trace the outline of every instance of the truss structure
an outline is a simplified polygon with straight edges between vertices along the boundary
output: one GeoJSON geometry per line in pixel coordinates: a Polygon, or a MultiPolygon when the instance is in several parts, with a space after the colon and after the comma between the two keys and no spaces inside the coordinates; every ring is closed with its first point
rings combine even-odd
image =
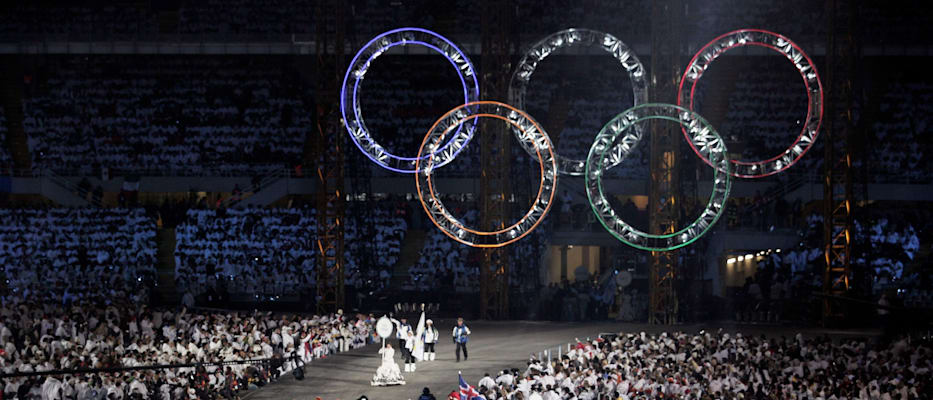
{"type": "Polygon", "coordinates": [[[849,294],[853,280],[851,267],[853,187],[852,174],[852,148],[854,144],[854,130],[852,110],[853,98],[853,76],[855,76],[857,49],[854,36],[855,26],[855,7],[853,2],[842,0],[826,0],[827,30],[825,104],[826,108],[824,150],[824,185],[823,204],[824,226],[824,281],[823,322],[825,326],[840,320],[844,314],[844,304],[833,298],[849,294]]]}
{"type": "MultiPolygon", "coordinates": [[[[681,198],[678,167],[680,144],[684,141],[678,124],[663,122],[650,124],[650,173],[651,179],[649,191],[649,231],[653,234],[668,234],[677,231],[681,198]]],[[[677,85],[682,64],[680,58],[682,41],[680,32],[684,11],[682,0],[657,0],[652,2],[651,29],[651,90],[649,96],[651,102],[676,103],[677,85]]],[[[675,282],[677,275],[677,263],[679,250],[674,251],[652,252],[649,281],[649,293],[650,297],[648,321],[652,324],[672,324],[677,322],[678,304],[675,282]]]]}
{"type": "Polygon", "coordinates": [[[315,13],[317,20],[316,39],[317,75],[315,122],[313,132],[312,150],[316,183],[315,197],[317,208],[317,241],[318,261],[316,283],[316,309],[319,314],[334,312],[344,306],[344,221],[345,209],[343,144],[345,138],[339,118],[339,86],[344,70],[344,21],[345,3],[339,0],[318,1],[315,13]],[[329,16],[333,18],[333,25],[328,26],[329,16]]]}
{"type": "MultiPolygon", "coordinates": [[[[480,136],[482,166],[481,189],[482,225],[484,229],[500,230],[509,224],[509,210],[512,132],[509,126],[501,121],[483,118],[476,133],[480,136]]],[[[481,95],[484,100],[502,100],[507,98],[511,69],[512,36],[508,30],[511,25],[513,8],[511,0],[484,0],[481,21],[482,47],[483,53],[481,60],[481,95]]],[[[510,257],[508,247],[482,249],[480,281],[480,316],[484,319],[504,319],[509,317],[509,269],[510,257]]]]}

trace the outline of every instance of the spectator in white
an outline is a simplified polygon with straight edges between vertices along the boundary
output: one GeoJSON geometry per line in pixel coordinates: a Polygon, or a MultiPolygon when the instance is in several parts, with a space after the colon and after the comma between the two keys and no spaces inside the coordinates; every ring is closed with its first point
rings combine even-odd
{"type": "Polygon", "coordinates": [[[478,382],[478,387],[480,387],[484,388],[488,390],[493,390],[496,386],[496,382],[490,377],[489,373],[485,373],[484,377],[478,382]]]}

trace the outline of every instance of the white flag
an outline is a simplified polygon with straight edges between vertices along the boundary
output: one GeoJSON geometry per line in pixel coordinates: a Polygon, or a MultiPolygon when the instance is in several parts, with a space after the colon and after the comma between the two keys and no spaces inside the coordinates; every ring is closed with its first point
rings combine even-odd
{"type": "Polygon", "coordinates": [[[422,312],[416,329],[415,336],[415,342],[413,347],[412,354],[418,361],[423,361],[424,355],[424,343],[422,337],[425,331],[425,314],[426,313],[422,312]]]}

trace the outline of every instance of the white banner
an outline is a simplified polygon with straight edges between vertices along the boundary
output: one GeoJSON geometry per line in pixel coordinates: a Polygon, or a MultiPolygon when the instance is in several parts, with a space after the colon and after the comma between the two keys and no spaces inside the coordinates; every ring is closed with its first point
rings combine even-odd
{"type": "Polygon", "coordinates": [[[412,353],[415,358],[419,361],[423,361],[424,355],[424,344],[422,336],[425,331],[425,314],[426,313],[422,312],[416,329],[415,336],[415,342],[412,353]]]}

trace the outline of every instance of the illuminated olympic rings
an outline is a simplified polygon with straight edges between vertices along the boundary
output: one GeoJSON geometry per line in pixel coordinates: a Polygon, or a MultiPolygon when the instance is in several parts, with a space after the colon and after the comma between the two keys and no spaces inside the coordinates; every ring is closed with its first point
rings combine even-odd
{"type": "Polygon", "coordinates": [[[589,152],[586,164],[585,185],[586,193],[594,213],[608,232],[624,243],[640,249],[654,251],[669,251],[688,245],[704,234],[722,215],[731,186],[730,164],[727,157],[725,144],[713,127],[704,119],[694,112],[678,106],[667,104],[647,103],[629,109],[617,115],[600,130],[589,152]],[[652,119],[661,119],[679,123],[687,134],[687,138],[693,147],[714,165],[713,190],[705,209],[696,220],[686,227],[676,232],[665,234],[649,234],[635,229],[620,218],[603,193],[602,176],[608,165],[619,164],[632,148],[626,144],[631,142],[633,131],[640,123],[652,119]],[[621,137],[621,146],[612,145],[621,137]],[[622,152],[612,151],[616,148],[621,148],[622,152]]]}
{"type": "Polygon", "coordinates": [[[731,32],[718,37],[704,47],[694,56],[683,75],[678,92],[678,105],[647,103],[647,85],[642,64],[625,44],[608,34],[584,29],[569,29],[549,36],[532,47],[519,64],[510,84],[509,97],[515,106],[493,101],[478,101],[479,89],[475,70],[465,54],[448,40],[432,32],[417,28],[401,28],[381,34],[366,44],[354,58],[346,74],[341,92],[341,109],[345,126],[358,147],[378,165],[397,172],[415,173],[419,199],[431,220],[447,235],[459,242],[476,247],[501,247],[517,241],[532,231],[548,213],[556,190],[558,174],[584,175],[586,193],[593,211],[606,230],[619,240],[636,248],[653,251],[669,251],[688,245],[699,238],[714,225],[722,214],[731,187],[732,177],[757,178],[781,172],[797,161],[810,148],[817,137],[822,117],[822,87],[813,62],[798,46],[785,37],[768,31],[748,29],[731,32]],[[793,144],[781,154],[771,159],[755,162],[729,160],[725,144],[716,131],[707,121],[692,110],[696,84],[711,62],[729,49],[747,45],[762,46],[779,52],[794,63],[804,80],[808,94],[808,116],[802,130],[793,144]],[[697,155],[714,168],[713,189],[706,208],[696,220],[676,233],[652,234],[639,231],[621,220],[604,195],[602,181],[604,172],[623,161],[641,140],[643,122],[653,119],[673,121],[681,125],[684,136],[697,155]],[[617,115],[599,131],[585,161],[568,159],[558,156],[546,132],[533,118],[521,110],[528,82],[538,63],[557,49],[580,43],[599,45],[621,63],[632,79],[635,106],[617,115]],[[443,115],[427,132],[416,158],[405,158],[390,154],[370,136],[362,117],[357,96],[359,85],[372,61],[391,47],[417,43],[442,54],[456,67],[464,88],[464,103],[443,115]],[[434,170],[453,160],[470,140],[476,125],[475,120],[481,117],[498,119],[509,123],[523,148],[539,160],[540,184],[537,196],[530,210],[511,226],[497,231],[485,232],[468,228],[449,212],[438,198],[433,181],[434,170]]]}
{"type": "Polygon", "coordinates": [[[416,184],[419,198],[430,219],[448,236],[457,241],[475,247],[500,247],[517,241],[532,231],[548,213],[556,190],[558,172],[556,158],[550,138],[537,122],[524,112],[507,104],[491,101],[481,101],[458,106],[445,114],[435,122],[425,137],[420,148],[416,165],[416,184]],[[433,173],[436,166],[450,161],[457,155],[450,151],[436,151],[448,134],[466,122],[481,117],[496,118],[508,123],[520,133],[516,136],[523,146],[528,146],[534,149],[534,155],[538,160],[540,171],[540,183],[536,198],[530,209],[514,224],[498,231],[484,232],[468,228],[448,211],[438,197],[433,182],[433,173]],[[468,107],[477,107],[475,112],[466,112],[468,107]]]}
{"type": "MultiPolygon", "coordinates": [[[[374,162],[384,168],[400,173],[415,173],[416,158],[395,156],[374,140],[365,124],[360,107],[358,95],[360,83],[374,60],[388,50],[396,46],[421,45],[442,55],[453,65],[459,76],[463,90],[464,104],[479,100],[479,85],[474,68],[466,54],[450,41],[434,32],[418,28],[400,28],[383,33],[370,40],[355,56],[346,72],[340,95],[343,122],[351,138],[359,149],[374,162]]],[[[464,130],[460,128],[440,150],[452,150],[455,155],[467,144],[472,136],[474,126],[469,122],[464,130]]]]}
{"type": "MultiPolygon", "coordinates": [[[[680,81],[677,104],[693,109],[695,89],[701,76],[713,61],[730,49],[745,46],[759,46],[771,49],[783,55],[794,64],[804,81],[808,98],[806,121],[796,139],[786,150],[774,157],[765,160],[750,162],[732,160],[733,167],[732,176],[746,178],[759,178],[778,173],[788,168],[801,158],[813,145],[818,135],[823,113],[822,103],[823,97],[821,82],[814,64],[807,54],[797,45],[789,39],[779,34],[767,31],[754,29],[743,29],[724,34],[716,38],[699,50],[689,63],[680,81]]],[[[691,144],[694,150],[708,165],[712,163],[691,144]]]]}
{"type": "MultiPolygon", "coordinates": [[[[619,62],[630,78],[632,86],[634,102],[635,106],[647,102],[647,84],[645,71],[641,62],[632,50],[623,42],[610,34],[588,29],[567,29],[550,35],[533,45],[523,56],[511,78],[509,90],[509,102],[519,109],[524,109],[526,92],[529,82],[539,63],[551,54],[560,49],[577,45],[598,46],[619,62]]],[[[567,175],[576,176],[584,175],[585,160],[576,160],[564,157],[558,154],[557,158],[560,172],[567,175]]],[[[635,131],[639,139],[642,134],[641,126],[636,126],[635,131]]],[[[530,155],[534,155],[535,148],[523,146],[530,155]]]]}

